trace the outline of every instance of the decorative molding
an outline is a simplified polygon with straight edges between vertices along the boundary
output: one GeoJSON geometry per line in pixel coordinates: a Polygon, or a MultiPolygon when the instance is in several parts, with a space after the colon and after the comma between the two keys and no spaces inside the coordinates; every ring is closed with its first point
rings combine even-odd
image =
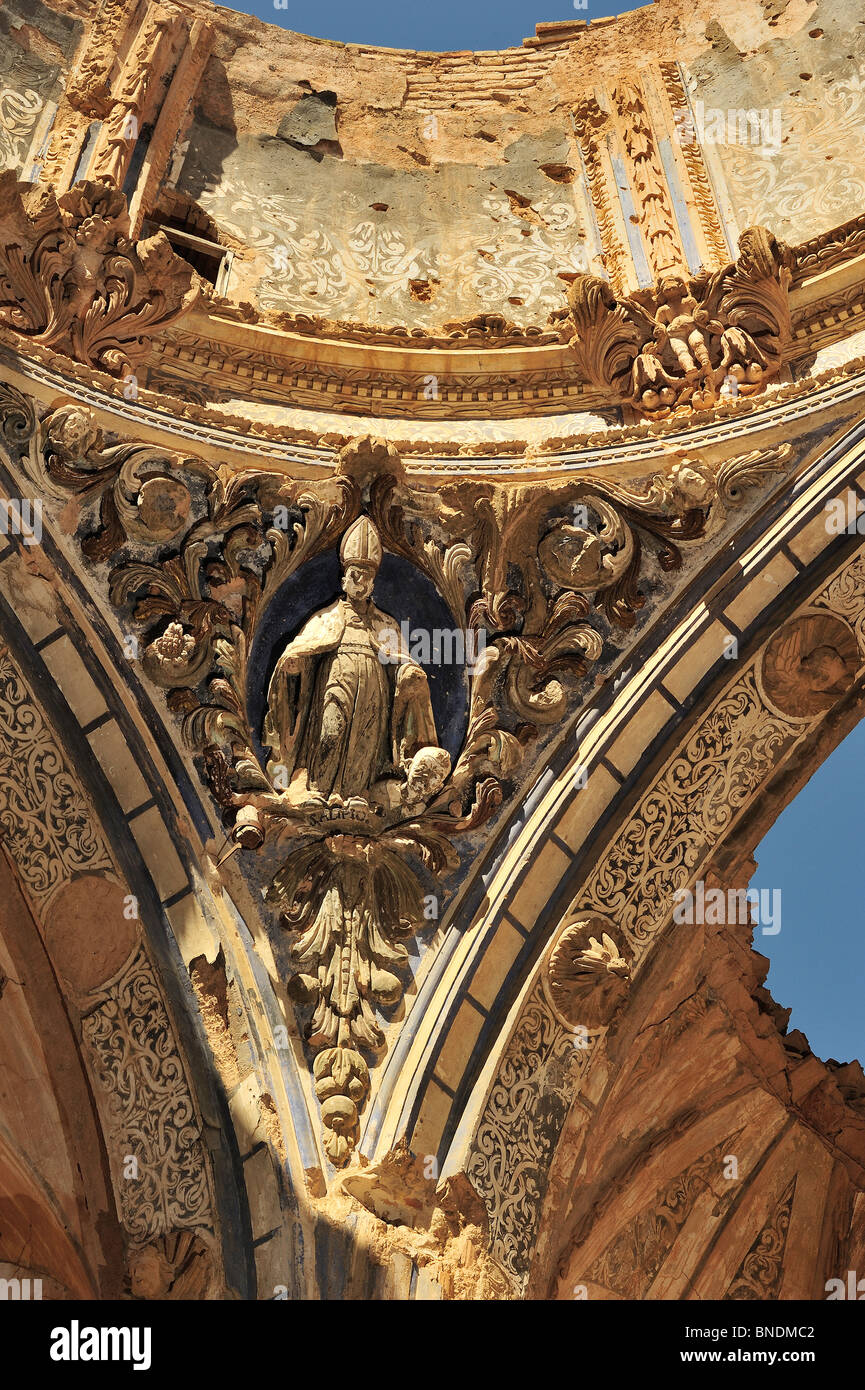
{"type": "Polygon", "coordinates": [[[262,309],[245,302],[239,304],[215,294],[208,285],[203,288],[203,298],[214,318],[319,339],[333,339],[370,345],[453,351],[477,352],[479,348],[490,349],[543,346],[565,341],[564,334],[553,326],[518,325],[500,314],[486,313],[444,322],[439,332],[416,326],[369,324],[317,315],[262,309]]]}
{"type": "Polygon", "coordinates": [[[601,241],[601,252],[611,287],[615,295],[624,295],[629,279],[630,254],[622,240],[613,210],[614,185],[611,193],[604,142],[608,119],[592,96],[584,99],[574,111],[574,124],[583,160],[588,188],[601,241]]]}
{"type": "Polygon", "coordinates": [[[798,285],[810,277],[822,274],[838,265],[844,264],[865,253],[865,213],[796,246],[796,262],[793,274],[793,286],[798,285]]]}
{"type": "MultiPolygon", "coordinates": [[[[80,397],[90,407],[107,411],[123,429],[138,431],[144,426],[167,436],[164,414],[168,413],[199,452],[232,450],[236,454],[284,467],[286,463],[331,467],[338,449],[357,436],[306,428],[295,422],[277,425],[207,408],[172,396],[139,388],[137,402],[126,402],[118,380],[80,365],[28,339],[26,355],[19,352],[21,340],[0,323],[0,356],[9,372],[22,374],[41,387],[80,397]]],[[[665,437],[682,435],[683,419],[676,416],[622,427],[608,427],[560,436],[548,436],[530,444],[524,439],[502,438],[479,425],[476,439],[424,438],[413,431],[408,439],[388,436],[388,442],[402,454],[413,475],[432,480],[452,474],[454,458],[491,457],[496,474],[521,480],[563,464],[568,471],[600,461],[615,466],[632,458],[631,443],[655,450],[665,437]]],[[[725,398],[688,425],[701,432],[691,436],[694,447],[725,446],[740,435],[748,416],[764,416],[754,424],[800,430],[807,415],[853,401],[861,390],[865,357],[859,357],[773,389],[770,397],[725,398]]]]}
{"type": "Polygon", "coordinates": [[[660,62],[659,69],[671,112],[674,128],[683,133],[678,146],[687,175],[702,231],[712,259],[712,269],[719,269],[729,262],[730,250],[720,219],[717,203],[699,142],[694,131],[693,138],[684,138],[684,133],[691,134],[693,125],[687,96],[677,62],[660,62]]]}
{"type": "Polygon", "coordinates": [[[125,34],[137,8],[133,0],[103,0],[99,8],[98,23],[89,26],[74,70],[59,103],[39,172],[39,187],[56,197],[68,188],[78,156],[83,147],[90,122],[104,119],[111,110],[109,78],[118,54],[122,50],[125,34]]]}
{"type": "Polygon", "coordinates": [[[647,252],[649,264],[655,278],[660,279],[671,272],[684,270],[684,256],[669,189],[656,144],[655,135],[646,107],[644,95],[638,82],[628,77],[621,77],[612,87],[612,99],[619,118],[621,142],[627,154],[636,211],[647,252]]]}
{"type": "Polygon", "coordinates": [[[86,39],[67,90],[68,99],[75,108],[88,116],[105,117],[110,109],[109,78],[123,44],[126,31],[138,8],[134,0],[103,0],[99,7],[98,23],[88,29],[86,39]]]}
{"type": "Polygon", "coordinates": [[[179,15],[150,2],[126,58],[111,101],[111,106],[100,131],[90,164],[92,179],[121,188],[146,114],[153,105],[154,93],[158,88],[168,62],[170,44],[185,27],[179,15]]]}

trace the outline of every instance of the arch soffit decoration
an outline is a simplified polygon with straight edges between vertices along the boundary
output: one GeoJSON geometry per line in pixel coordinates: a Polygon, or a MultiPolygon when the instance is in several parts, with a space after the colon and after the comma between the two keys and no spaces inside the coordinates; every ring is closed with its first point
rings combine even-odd
{"type": "MultiPolygon", "coordinates": [[[[242,1229],[247,1198],[228,1145],[213,1137],[226,1128],[200,1055],[203,1039],[190,1026],[189,1004],[177,983],[176,951],[166,947],[165,921],[202,933],[201,923],[190,921],[189,887],[167,892],[165,875],[179,862],[175,853],[166,867],[165,846],[150,820],[137,836],[133,828],[154,806],[142,780],[130,783],[128,765],[118,765],[114,736],[125,711],[105,709],[88,719],[107,689],[93,680],[79,653],[85,647],[68,608],[45,588],[45,567],[33,552],[7,545],[0,556],[0,686],[2,690],[2,747],[0,773],[5,793],[4,840],[8,861],[38,929],[80,1051],[103,1140],[126,1262],[125,1289],[140,1297],[220,1296],[247,1288],[250,1275],[242,1229]],[[112,770],[117,791],[104,779],[106,767],[112,770]]],[[[153,766],[146,757],[139,766],[145,772],[153,766]]]]}
{"type": "MultiPolygon", "coordinates": [[[[446,1170],[467,1170],[487,1202],[493,1230],[493,1251],[516,1284],[549,1296],[538,1269],[530,1276],[539,1230],[548,1246],[562,1188],[548,1192],[543,1217],[526,1197],[526,1182],[545,1193],[551,1174],[562,1182],[575,1150],[560,1142],[579,1122],[582,1093],[597,1104],[610,1062],[592,1063],[609,1023],[589,1025],[589,1047],[575,1047],[575,1022],[564,1023],[550,991],[550,963],[575,925],[590,920],[595,936],[609,930],[633,985],[651,971],[653,956],[690,928],[671,924],[675,889],[693,888],[698,879],[738,889],[747,887],[758,830],[748,829],[770,792],[772,809],[758,818],[763,831],[860,716],[865,654],[865,554],[857,534],[834,537],[826,526],[826,503],[862,487],[865,454],[858,429],[813,470],[812,480],[736,564],[735,574],[689,611],[659,653],[654,672],[645,667],[623,687],[580,751],[590,768],[586,787],[574,792],[576,761],[551,791],[535,822],[536,839],[524,853],[529,869],[499,913],[506,933],[519,929],[527,943],[520,972],[489,1050],[482,1048],[473,1091],[438,1107],[438,1137],[446,1170]],[[767,683],[778,697],[777,651],[786,636],[794,639],[804,623],[848,648],[845,685],[803,717],[800,691],[788,684],[783,711],[767,694],[767,683]],[[644,732],[636,749],[625,728],[627,712],[660,686],[669,707],[657,733],[644,732]],[[738,641],[738,659],[725,660],[725,638],[738,641]],[[542,1115],[556,1116],[544,1139],[542,1115]],[[767,659],[773,660],[771,684],[764,675],[767,659]],[[568,836],[551,827],[564,823],[574,832],[568,836]]],[[[862,1116],[855,1109],[849,1116],[848,1163],[861,1179],[865,1173],[862,1116]]],[[[749,968],[751,992],[759,993],[768,963],[749,968]]],[[[771,1005],[774,1035],[784,1026],[785,1010],[771,1005]]],[[[452,1008],[448,1020],[457,1037],[460,1012],[452,1008]]],[[[803,1289],[786,1297],[819,1296],[803,1289]]],[[[705,1287],[700,1297],[724,1296],[705,1287]]],[[[843,1095],[859,1097],[855,1085],[843,1095]]],[[[649,1296],[684,1296],[655,1291],[649,1296]]]]}

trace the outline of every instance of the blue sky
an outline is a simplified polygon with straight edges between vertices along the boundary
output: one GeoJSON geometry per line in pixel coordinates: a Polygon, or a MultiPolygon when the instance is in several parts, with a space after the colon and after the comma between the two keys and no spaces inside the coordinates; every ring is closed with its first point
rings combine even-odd
{"type": "Polygon", "coordinates": [[[781,932],[776,936],[755,935],[754,947],[772,961],[767,984],[776,1002],[793,1009],[789,1027],[801,1029],[819,1057],[846,1061],[865,1058],[865,897],[863,893],[863,801],[865,797],[865,724],[863,720],[833,753],[781,815],[755,852],[758,868],[752,883],[756,888],[781,888],[781,932]]]}
{"type": "MultiPolygon", "coordinates": [[[[861,889],[863,801],[865,794],[865,720],[825,764],[776,823],[757,850],[758,870],[752,886],[782,890],[782,929],[777,936],[756,935],[754,946],[773,961],[767,984],[778,1003],[794,1007],[789,1027],[803,1030],[817,1055],[844,1061],[865,1057],[865,902],[861,889]]],[[[515,47],[534,32],[536,22],[598,18],[632,9],[622,0],[588,0],[588,8],[579,10],[563,0],[436,0],[432,3],[395,4],[393,0],[321,0],[313,7],[290,1],[288,9],[276,9],[271,0],[246,0],[231,7],[301,33],[348,42],[433,51],[515,47]]]]}
{"type": "Polygon", "coordinates": [[[576,10],[568,0],[433,0],[399,4],[392,0],[364,0],[360,4],[342,0],[321,0],[313,6],[289,0],[287,9],[276,9],[271,0],[248,0],[228,6],[300,33],[347,42],[430,51],[483,50],[520,46],[523,38],[534,35],[536,23],[605,17],[634,7],[621,0],[588,0],[588,8],[576,10]]]}

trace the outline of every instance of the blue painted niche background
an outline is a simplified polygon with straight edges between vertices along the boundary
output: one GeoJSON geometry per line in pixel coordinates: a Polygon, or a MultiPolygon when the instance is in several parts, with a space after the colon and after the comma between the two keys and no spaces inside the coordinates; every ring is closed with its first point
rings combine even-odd
{"type": "MultiPolygon", "coordinates": [[[[258,756],[265,763],[261,739],[268,686],[277,661],[287,641],[293,638],[311,615],[342,596],[340,563],[336,549],[313,558],[287,579],[275,595],[263,617],[250,654],[247,697],[249,714],[258,756]]],[[[375,582],[373,601],[399,625],[405,620],[411,629],[454,629],[454,619],[442,598],[428,578],[402,557],[385,553],[375,582]]],[[[469,681],[465,663],[433,664],[421,662],[429,678],[432,705],[439,742],[455,759],[462,744],[467,720],[469,681]]]]}

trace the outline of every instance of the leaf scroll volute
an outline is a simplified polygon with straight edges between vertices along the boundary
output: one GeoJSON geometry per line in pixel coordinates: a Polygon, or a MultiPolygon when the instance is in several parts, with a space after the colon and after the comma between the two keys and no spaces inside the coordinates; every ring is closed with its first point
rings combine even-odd
{"type": "Polygon", "coordinates": [[[739,503],[745,490],[761,486],[772,474],[783,470],[793,456],[793,450],[789,443],[754,449],[745,454],[726,460],[719,467],[715,481],[719,500],[724,507],[739,503]]]}
{"type": "Polygon", "coordinates": [[[557,722],[566,714],[569,691],[555,673],[566,672],[578,679],[585,675],[589,666],[600,658],[604,640],[588,620],[589,605],[584,595],[567,591],[557,596],[541,634],[532,638],[508,638],[503,641],[513,649],[514,656],[508,668],[508,685],[512,706],[525,718],[543,725],[557,722]]]}
{"type": "Polygon", "coordinates": [[[612,393],[623,399],[627,398],[633,361],[645,342],[652,338],[655,324],[640,304],[629,298],[618,300],[608,282],[590,274],[579,274],[571,283],[566,294],[573,333],[570,343],[581,378],[603,394],[612,393]]]}
{"type": "Polygon", "coordinates": [[[163,232],[136,244],[130,240],[125,196],[108,182],[83,180],[57,198],[18,182],[11,170],[0,175],[0,321],[41,344],[64,351],[85,365],[121,376],[146,356],[151,335],[189,310],[200,292],[200,281],[190,265],[175,255],[163,232]]]}
{"type": "Polygon", "coordinates": [[[596,493],[580,494],[577,506],[595,513],[599,520],[597,531],[561,520],[548,530],[539,545],[539,555],[544,571],[559,587],[580,593],[593,594],[617,582],[632,562],[634,553],[634,534],[616,509],[596,493]]]}
{"type": "Polygon", "coordinates": [[[385,547],[413,564],[428,578],[445,600],[452,616],[463,631],[467,629],[466,594],[477,582],[477,575],[472,566],[474,551],[472,545],[462,537],[450,542],[441,542],[433,536],[425,536],[419,521],[407,521],[404,509],[398,500],[399,479],[395,474],[381,473],[370,486],[370,511],[373,522],[377,525],[385,547]]]}
{"type": "Polygon", "coordinates": [[[268,603],[283,583],[305,563],[316,555],[333,546],[346,528],[360,512],[360,491],[354,479],[347,477],[335,477],[315,491],[307,488],[301,491],[295,486],[284,486],[262,499],[273,513],[279,506],[297,514],[287,528],[272,526],[265,533],[272,550],[271,558],[267,566],[261,598],[262,605],[268,603]]]}

